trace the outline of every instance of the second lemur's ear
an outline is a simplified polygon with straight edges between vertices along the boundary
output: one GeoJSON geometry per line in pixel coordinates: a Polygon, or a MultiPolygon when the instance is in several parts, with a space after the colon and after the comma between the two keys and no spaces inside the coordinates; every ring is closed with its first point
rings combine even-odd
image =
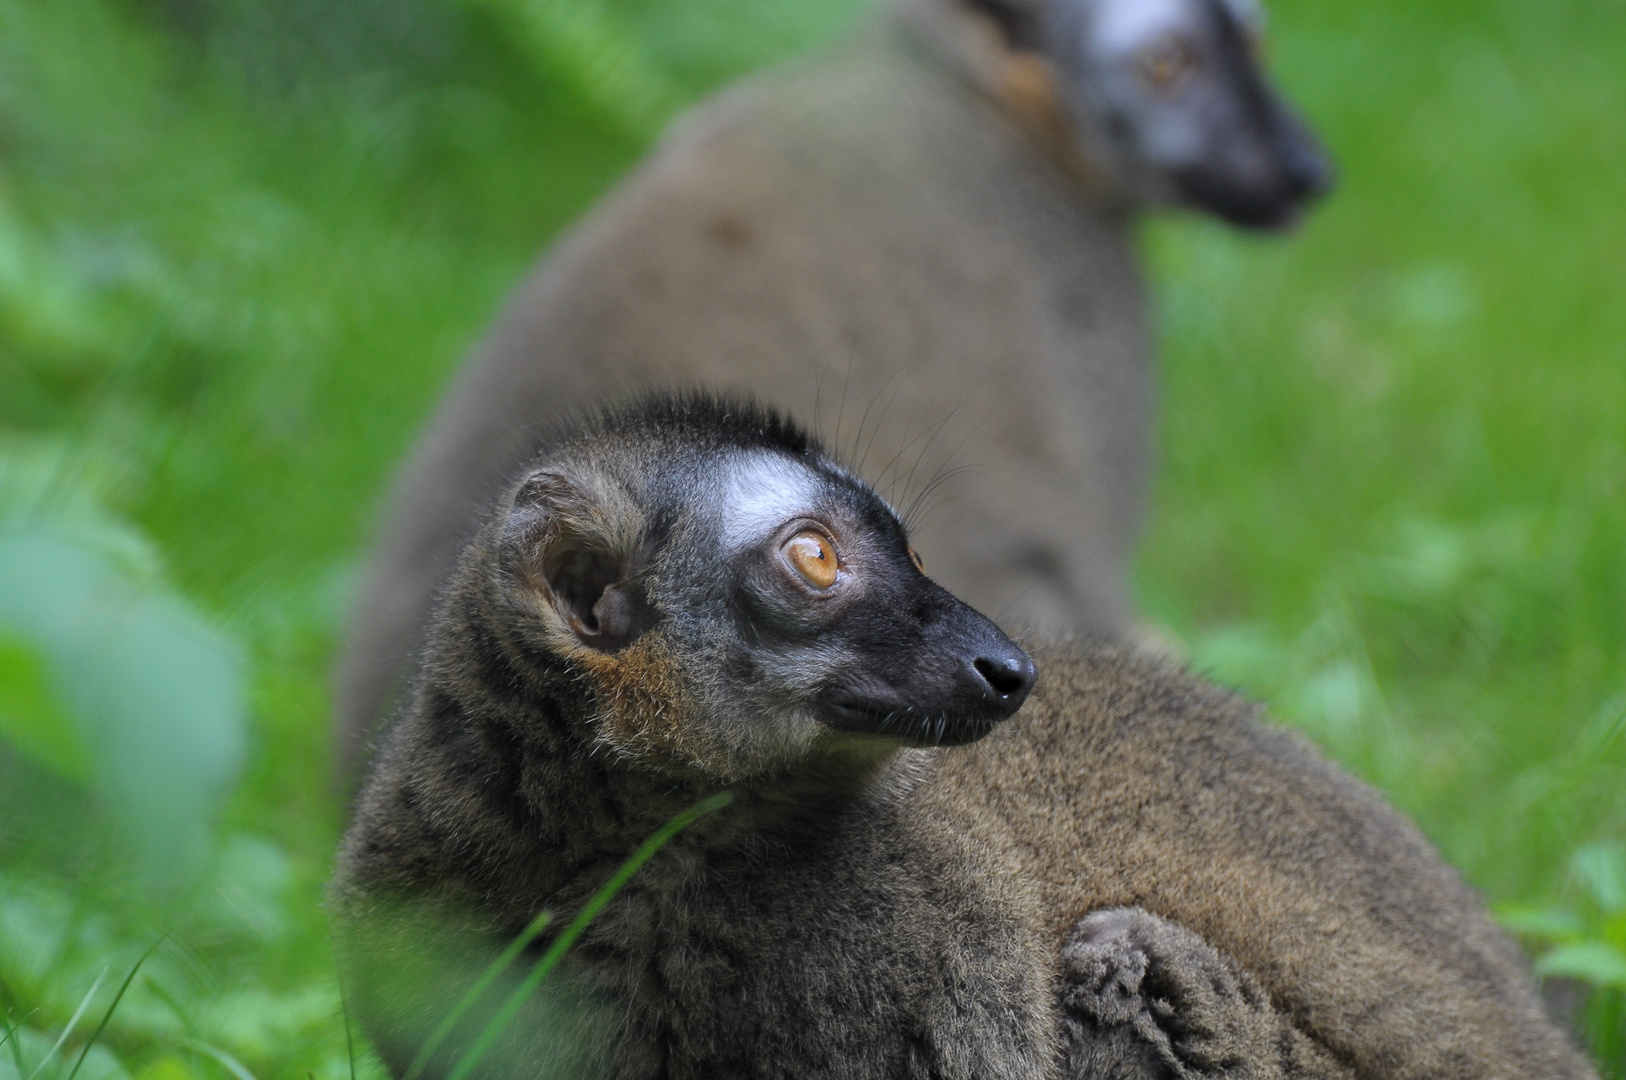
{"type": "Polygon", "coordinates": [[[584,645],[602,651],[615,651],[629,644],[645,629],[648,613],[639,589],[632,579],[634,555],[638,545],[636,511],[615,493],[594,490],[557,472],[540,471],[527,477],[516,493],[507,528],[523,584],[556,613],[569,631],[584,645]]]}

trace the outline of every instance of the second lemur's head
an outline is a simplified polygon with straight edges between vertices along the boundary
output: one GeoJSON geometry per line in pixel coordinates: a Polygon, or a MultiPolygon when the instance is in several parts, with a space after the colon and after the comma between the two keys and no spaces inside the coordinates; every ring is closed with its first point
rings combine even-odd
{"type": "Polygon", "coordinates": [[[1278,227],[1295,222],[1303,208],[1330,188],[1333,171],[1317,140],[1269,82],[1262,68],[1260,42],[1265,14],[1258,0],[899,0],[920,10],[984,25],[972,62],[979,80],[1021,118],[1049,127],[1051,138],[1122,199],[1141,204],[1181,204],[1205,210],[1243,227],[1278,227]]]}
{"type": "Polygon", "coordinates": [[[1019,708],[1035,681],[1034,664],[995,625],[930,580],[915,557],[897,514],[872,488],[833,461],[814,440],[781,416],[744,402],[699,395],[655,395],[607,412],[553,443],[515,483],[484,543],[496,571],[485,577],[508,650],[542,682],[579,696],[577,710],[594,747],[650,768],[734,779],[767,773],[831,748],[958,744],[977,740],[1019,708]]]}

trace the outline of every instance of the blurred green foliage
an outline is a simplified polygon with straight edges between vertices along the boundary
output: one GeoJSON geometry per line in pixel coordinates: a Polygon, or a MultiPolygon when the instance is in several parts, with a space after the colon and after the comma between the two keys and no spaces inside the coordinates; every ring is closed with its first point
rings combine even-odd
{"type": "MultiPolygon", "coordinates": [[[[0,0],[0,849],[0,1004],[7,1025],[0,1075],[64,1080],[127,972],[164,932],[78,1074],[86,1080],[349,1077],[349,1053],[319,905],[340,818],[327,777],[327,673],[343,602],[383,484],[461,353],[534,254],[633,161],[675,109],[725,79],[830,39],[861,10],[852,0],[0,0]],[[124,597],[126,659],[52,619],[93,585],[124,597]],[[145,758],[107,733],[158,720],[192,727],[200,757],[145,758]],[[145,835],[175,839],[194,831],[165,895],[129,888],[145,835]],[[167,820],[118,785],[173,776],[167,820]],[[97,679],[137,680],[148,689],[121,702],[95,689],[97,679]],[[186,698],[179,712],[136,714],[167,694],[186,698]],[[232,742],[246,715],[247,756],[232,742]]],[[[1607,963],[1620,950],[1618,897],[1598,889],[1626,831],[1626,215],[1626,7],[1617,0],[1274,0],[1275,67],[1339,156],[1344,186],[1294,238],[1247,238],[1187,217],[1157,223],[1146,235],[1163,333],[1162,470],[1137,581],[1145,608],[1208,670],[1261,696],[1412,814],[1555,972],[1593,981],[1587,1028],[1618,1076],[1626,1076],[1625,1010],[1607,963]]]]}
{"type": "Polygon", "coordinates": [[[1588,999],[1582,1003],[1580,1020],[1601,1060],[1615,1064],[1626,1058],[1626,1030],[1619,1022],[1626,1005],[1626,845],[1605,840],[1583,846],[1570,860],[1571,902],[1551,907],[1506,906],[1498,913],[1504,925],[1542,947],[1534,968],[1541,976],[1569,979],[1588,989],[1588,999]]]}
{"type": "MultiPolygon", "coordinates": [[[[24,444],[0,453],[0,675],[0,733],[14,754],[90,796],[110,827],[123,866],[152,897],[169,896],[194,881],[211,849],[211,818],[237,779],[244,743],[244,707],[240,650],[162,582],[157,555],[136,531],[101,512],[90,474],[62,447],[24,444]]],[[[16,837],[71,851],[81,838],[68,833],[15,828],[16,837]]],[[[20,782],[12,801],[35,801],[20,782]]]]}

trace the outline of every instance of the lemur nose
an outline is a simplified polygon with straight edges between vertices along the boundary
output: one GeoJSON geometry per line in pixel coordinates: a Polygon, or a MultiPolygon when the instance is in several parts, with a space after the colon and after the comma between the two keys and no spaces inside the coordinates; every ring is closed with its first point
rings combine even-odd
{"type": "Polygon", "coordinates": [[[1295,196],[1306,199],[1317,198],[1329,192],[1336,185],[1336,169],[1324,152],[1305,135],[1298,132],[1289,132],[1281,148],[1284,180],[1295,196]]]}
{"type": "Polygon", "coordinates": [[[984,696],[1006,717],[1015,712],[1024,702],[1036,681],[1036,669],[1032,660],[1017,648],[1013,651],[989,656],[978,656],[971,665],[979,677],[984,688],[984,696]]]}
{"type": "Polygon", "coordinates": [[[1327,193],[1335,184],[1335,173],[1328,160],[1312,152],[1305,151],[1294,156],[1287,171],[1289,183],[1298,195],[1305,197],[1319,197],[1327,193]]]}

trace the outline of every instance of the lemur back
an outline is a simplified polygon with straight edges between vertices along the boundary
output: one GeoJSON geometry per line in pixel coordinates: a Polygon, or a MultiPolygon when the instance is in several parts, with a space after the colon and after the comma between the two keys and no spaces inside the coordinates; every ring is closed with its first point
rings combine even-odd
{"type": "Polygon", "coordinates": [[[1047,675],[1029,707],[1033,662],[991,623],[928,579],[893,508],[790,423],[745,404],[694,396],[648,398],[578,428],[531,461],[470,544],[442,601],[412,700],[366,784],[333,890],[342,971],[352,1004],[396,1077],[445,1077],[512,984],[499,985],[434,1055],[423,1042],[505,943],[546,909],[560,927],[636,847],[679,811],[723,791],[735,800],[672,840],[599,915],[488,1055],[479,1076],[1055,1078],[1591,1076],[1585,1064],[1541,1016],[1510,947],[1415,831],[1370,792],[1255,720],[1249,706],[1188,676],[1104,645],[1058,645],[1043,654],[1047,675]]]}
{"type": "Polygon", "coordinates": [[[1022,714],[965,753],[942,756],[936,783],[927,789],[934,816],[955,820],[1010,858],[1006,872],[1034,886],[1050,940],[1064,939],[1078,919],[1095,910],[1135,906],[1191,930],[1256,979],[1271,1002],[1357,1075],[1396,1078],[1588,1077],[1594,1075],[1564,1032],[1547,1019],[1517,948],[1491,924],[1480,901],[1416,829],[1365,786],[1324,761],[1301,739],[1259,722],[1259,707],[1176,669],[1170,662],[1100,642],[1056,642],[1035,652],[1044,676],[1022,714]]]}

